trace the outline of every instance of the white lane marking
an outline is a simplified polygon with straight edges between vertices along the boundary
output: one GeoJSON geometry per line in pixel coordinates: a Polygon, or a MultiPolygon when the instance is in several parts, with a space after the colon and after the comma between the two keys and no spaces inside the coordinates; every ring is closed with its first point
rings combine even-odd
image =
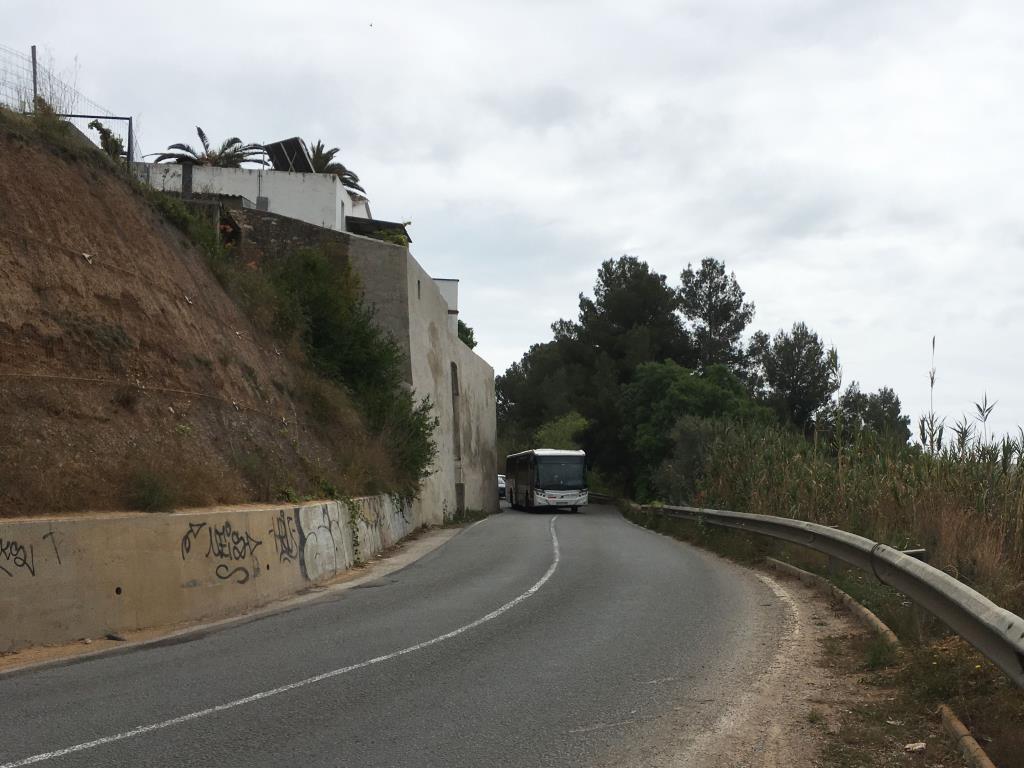
{"type": "Polygon", "coordinates": [[[456,637],[502,615],[539,591],[555,573],[560,561],[560,549],[555,527],[556,516],[552,516],[549,527],[553,549],[553,561],[542,578],[522,594],[482,617],[447,633],[409,647],[355,664],[326,672],[275,688],[170,719],[142,726],[123,732],[2,764],[0,768],[18,768],[90,749],[181,724],[258,701],[403,656],[456,637]]]}

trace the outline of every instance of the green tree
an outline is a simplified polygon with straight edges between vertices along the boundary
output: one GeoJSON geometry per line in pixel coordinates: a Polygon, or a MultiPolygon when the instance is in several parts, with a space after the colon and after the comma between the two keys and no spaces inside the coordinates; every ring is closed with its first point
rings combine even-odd
{"type": "Polygon", "coordinates": [[[679,296],[667,283],[665,276],[652,271],[648,264],[635,257],[626,255],[618,259],[606,260],[599,269],[593,299],[579,294],[579,313],[577,322],[562,320],[553,325],[554,338],[577,342],[593,354],[605,355],[614,363],[620,382],[627,380],[636,366],[643,362],[671,359],[684,364],[694,360],[693,347],[677,313],[679,296]]]}
{"type": "Polygon", "coordinates": [[[458,323],[458,336],[465,345],[471,349],[475,348],[477,344],[473,328],[469,326],[459,318],[458,323]]]}
{"type": "Polygon", "coordinates": [[[586,430],[588,423],[586,419],[576,411],[572,411],[542,425],[536,432],[533,439],[533,447],[539,447],[566,450],[581,449],[581,434],[586,430]]]}
{"type": "Polygon", "coordinates": [[[701,366],[720,364],[738,367],[743,356],[740,337],[754,316],[754,303],[744,301],[745,294],[738,284],[734,273],[726,273],[724,264],[712,258],[704,258],[698,270],[689,265],[681,275],[681,286],[679,294],[680,308],[694,338],[701,366]]]}
{"type": "Polygon", "coordinates": [[[627,255],[617,259],[605,261],[598,270],[592,299],[580,294],[578,320],[557,322],[552,327],[561,351],[561,363],[570,394],[570,408],[579,411],[590,424],[583,437],[584,446],[594,463],[604,469],[611,480],[628,484],[629,463],[623,453],[621,416],[619,406],[622,386],[631,379],[636,368],[643,363],[670,360],[691,367],[696,361],[693,346],[678,314],[678,294],[668,283],[665,276],[654,271],[643,260],[627,255]]]}
{"type": "Polygon", "coordinates": [[[112,130],[107,127],[98,119],[94,119],[88,123],[88,128],[95,130],[99,133],[101,148],[108,156],[115,160],[120,160],[124,155],[124,148],[122,139],[114,134],[112,130]]]}
{"type": "Polygon", "coordinates": [[[623,388],[620,403],[623,427],[621,438],[624,444],[623,459],[630,469],[634,492],[638,498],[648,498],[652,489],[651,476],[671,454],[675,439],[675,428],[680,419],[686,416],[706,418],[721,417],[765,422],[773,419],[769,409],[754,402],[749,396],[742,382],[723,365],[713,365],[701,372],[682,367],[671,361],[646,363],[638,367],[632,381],[623,388]]]}
{"type": "Polygon", "coordinates": [[[893,389],[884,386],[875,393],[865,393],[861,391],[857,382],[853,381],[837,400],[834,406],[824,413],[819,421],[819,426],[832,430],[841,430],[841,439],[848,443],[856,432],[863,430],[869,430],[884,438],[893,440],[901,444],[907,443],[911,436],[910,417],[903,414],[900,400],[893,389]]]}
{"type": "Polygon", "coordinates": [[[816,413],[829,402],[839,386],[839,368],[838,355],[834,347],[826,348],[821,339],[802,322],[794,323],[790,332],[780,330],[761,352],[760,364],[768,391],[768,399],[785,419],[803,430],[808,429],[816,413]]]}
{"type": "Polygon", "coordinates": [[[180,164],[191,164],[209,166],[239,168],[244,161],[262,165],[268,164],[263,157],[265,153],[262,145],[254,143],[244,143],[237,137],[227,138],[218,148],[213,149],[203,129],[197,126],[196,130],[202,146],[202,151],[184,143],[168,145],[168,151],[157,155],[155,162],[171,161],[180,164]]]}
{"type": "Polygon", "coordinates": [[[498,429],[500,434],[514,436],[513,447],[520,445],[515,439],[522,440],[524,445],[541,425],[572,410],[572,396],[569,378],[561,344],[553,341],[542,344],[534,344],[518,361],[511,364],[504,374],[497,377],[495,382],[498,429]]]}
{"type": "Polygon", "coordinates": [[[334,159],[341,149],[337,147],[327,148],[321,139],[310,145],[310,157],[314,173],[321,173],[337,175],[344,187],[356,190],[365,195],[365,191],[361,185],[358,175],[339,162],[334,159]]]}

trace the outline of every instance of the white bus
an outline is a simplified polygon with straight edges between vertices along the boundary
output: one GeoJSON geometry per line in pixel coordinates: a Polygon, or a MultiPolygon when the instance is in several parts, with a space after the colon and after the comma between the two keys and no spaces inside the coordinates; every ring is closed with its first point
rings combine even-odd
{"type": "Polygon", "coordinates": [[[543,507],[567,507],[574,511],[588,503],[588,490],[586,486],[585,453],[581,450],[534,449],[506,456],[506,497],[513,508],[520,509],[543,507]]]}

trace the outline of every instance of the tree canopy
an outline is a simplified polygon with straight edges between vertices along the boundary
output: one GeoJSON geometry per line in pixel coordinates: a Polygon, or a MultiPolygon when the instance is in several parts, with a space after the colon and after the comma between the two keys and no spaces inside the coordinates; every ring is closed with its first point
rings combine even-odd
{"type": "Polygon", "coordinates": [[[899,400],[889,388],[866,396],[854,385],[836,400],[840,374],[838,354],[802,321],[772,335],[758,329],[743,342],[755,310],[726,264],[709,258],[682,271],[678,288],[638,257],[627,255],[601,263],[591,296],[580,293],[577,318],[559,320],[552,325],[553,340],[534,345],[495,380],[500,440],[510,451],[539,446],[538,440],[578,445],[586,450],[589,462],[610,485],[640,498],[655,496],[661,487],[695,488],[695,479],[672,480],[680,471],[698,472],[703,452],[719,426],[779,424],[803,435],[840,422],[906,440],[909,420],[901,414],[899,400]]]}
{"type": "Polygon", "coordinates": [[[786,419],[799,428],[808,430],[816,413],[828,403],[839,387],[839,370],[838,355],[834,347],[826,347],[817,334],[809,329],[805,323],[797,321],[789,332],[780,330],[761,351],[760,363],[769,391],[768,398],[786,419]]]}
{"type": "Polygon", "coordinates": [[[679,291],[680,308],[694,337],[701,366],[723,364],[734,367],[738,366],[743,356],[741,335],[753,318],[755,308],[753,303],[744,301],[745,294],[738,284],[734,273],[726,273],[725,264],[711,258],[704,258],[696,271],[690,264],[681,275],[681,287],[679,291]]]}
{"type": "Polygon", "coordinates": [[[902,413],[901,402],[895,391],[888,387],[882,387],[875,393],[862,392],[857,382],[853,381],[820,420],[821,425],[838,432],[841,439],[845,442],[849,442],[857,432],[865,430],[873,432],[882,438],[904,444],[911,438],[910,418],[902,413]]]}

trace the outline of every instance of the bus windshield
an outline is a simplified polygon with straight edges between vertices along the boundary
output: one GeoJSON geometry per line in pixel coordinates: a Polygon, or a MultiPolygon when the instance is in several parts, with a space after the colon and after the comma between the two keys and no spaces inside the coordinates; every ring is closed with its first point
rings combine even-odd
{"type": "Polygon", "coordinates": [[[546,490],[556,489],[563,490],[579,490],[584,488],[584,465],[582,457],[537,457],[537,487],[546,490]]]}

